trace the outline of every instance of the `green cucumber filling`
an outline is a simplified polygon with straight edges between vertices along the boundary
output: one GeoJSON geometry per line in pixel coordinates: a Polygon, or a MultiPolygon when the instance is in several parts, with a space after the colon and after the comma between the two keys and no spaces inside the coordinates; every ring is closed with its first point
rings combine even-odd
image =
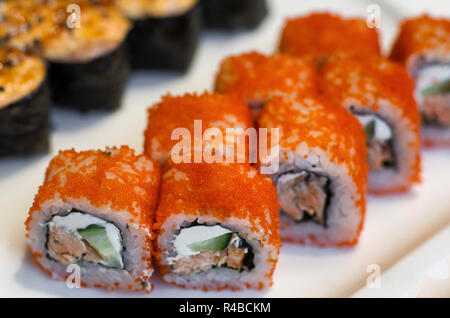
{"type": "Polygon", "coordinates": [[[450,79],[448,79],[441,82],[438,82],[431,85],[421,91],[422,95],[425,96],[434,95],[445,94],[450,93],[450,79]]]}
{"type": "Polygon", "coordinates": [[[424,124],[428,126],[439,126],[450,127],[450,63],[441,63],[435,62],[425,64],[420,67],[415,77],[416,85],[415,95],[424,124]]]}
{"type": "Polygon", "coordinates": [[[214,268],[225,267],[235,270],[242,271],[249,271],[254,267],[253,262],[253,254],[252,249],[245,240],[241,238],[238,234],[220,225],[208,226],[199,224],[195,222],[187,227],[183,227],[175,236],[173,242],[173,249],[168,261],[171,266],[174,273],[182,275],[188,275],[201,272],[206,272],[214,268]]]}
{"type": "Polygon", "coordinates": [[[366,136],[368,151],[367,158],[370,170],[377,171],[389,168],[395,168],[396,164],[393,146],[393,134],[392,129],[386,121],[379,116],[374,114],[353,112],[355,116],[363,126],[366,136]]]}
{"type": "Polygon", "coordinates": [[[314,221],[326,228],[327,212],[331,196],[330,181],[328,177],[312,172],[305,170],[290,170],[278,176],[276,181],[276,185],[278,196],[278,200],[281,207],[281,212],[287,214],[297,222],[314,221]]]}
{"type": "Polygon", "coordinates": [[[48,257],[62,264],[67,265],[85,261],[117,269],[124,269],[122,236],[120,230],[112,223],[86,213],[78,211],[73,211],[64,216],[55,215],[47,224],[48,235],[47,244],[47,253],[48,257]]]}

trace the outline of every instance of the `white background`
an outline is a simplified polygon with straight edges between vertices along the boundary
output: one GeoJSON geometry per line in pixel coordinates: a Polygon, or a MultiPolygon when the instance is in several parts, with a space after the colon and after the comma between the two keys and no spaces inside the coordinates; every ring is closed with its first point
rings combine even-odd
{"type": "Polygon", "coordinates": [[[450,297],[449,269],[450,251],[450,150],[436,150],[423,152],[423,183],[406,195],[385,197],[369,197],[367,215],[359,243],[356,247],[340,249],[304,247],[288,244],[282,247],[277,268],[274,275],[274,286],[266,291],[208,292],[187,290],[169,285],[161,281],[156,273],[152,279],[156,289],[150,294],[86,289],[69,289],[64,282],[53,281],[33,264],[26,246],[24,222],[50,158],[61,149],[74,148],[78,150],[103,148],[107,146],[127,144],[141,153],[146,122],[146,108],[159,100],[160,96],[168,92],[175,94],[211,89],[219,63],[225,56],[251,50],[257,50],[267,53],[273,52],[277,45],[283,21],[286,17],[304,14],[316,10],[330,10],[348,16],[365,16],[367,7],[371,3],[380,4],[382,21],[381,32],[383,47],[387,52],[396,33],[396,25],[402,18],[426,11],[450,17],[448,1],[369,1],[271,0],[270,14],[259,29],[250,32],[228,33],[207,32],[203,35],[191,70],[184,76],[165,73],[136,73],[130,78],[122,109],[113,113],[83,114],[59,109],[52,111],[53,134],[51,138],[52,150],[50,155],[19,159],[0,159],[0,297],[7,297],[171,297],[255,297],[370,296],[395,296],[433,295],[450,297]],[[382,273],[380,288],[366,288],[366,280],[370,274],[366,270],[369,264],[379,264],[382,273]]]}

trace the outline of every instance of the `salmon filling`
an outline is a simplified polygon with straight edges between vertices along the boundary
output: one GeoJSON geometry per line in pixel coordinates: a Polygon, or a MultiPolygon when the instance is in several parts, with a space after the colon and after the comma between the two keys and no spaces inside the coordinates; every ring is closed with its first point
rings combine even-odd
{"type": "Polygon", "coordinates": [[[277,180],[277,190],[279,203],[283,212],[291,216],[296,222],[311,220],[320,224],[326,228],[326,213],[331,192],[329,188],[330,184],[329,178],[306,170],[300,171],[289,171],[279,176],[277,180]]]}
{"type": "Polygon", "coordinates": [[[48,231],[47,248],[47,256],[52,259],[64,265],[74,264],[83,261],[89,262],[118,269],[123,269],[124,265],[122,259],[122,240],[120,231],[115,225],[111,223],[91,215],[78,211],[74,211],[65,216],[55,215],[47,224],[48,231]]]}
{"type": "Polygon", "coordinates": [[[190,227],[182,228],[174,240],[174,252],[175,256],[168,259],[174,273],[182,275],[188,275],[201,272],[206,272],[214,268],[223,267],[241,271],[250,271],[253,266],[253,255],[251,247],[237,234],[219,225],[211,226],[197,225],[196,223],[190,227]]]}

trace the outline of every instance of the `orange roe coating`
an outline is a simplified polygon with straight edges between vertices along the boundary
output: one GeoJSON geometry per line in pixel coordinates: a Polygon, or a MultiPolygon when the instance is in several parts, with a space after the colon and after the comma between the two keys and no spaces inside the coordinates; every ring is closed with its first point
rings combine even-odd
{"type": "Polygon", "coordinates": [[[271,56],[266,56],[257,52],[251,52],[240,55],[228,57],[221,64],[220,69],[216,77],[215,86],[215,91],[222,93],[234,95],[245,100],[248,103],[256,101],[266,102],[271,96],[280,95],[291,95],[306,91],[312,91],[316,89],[316,79],[314,65],[308,61],[295,58],[282,54],[278,54],[271,56]]]}
{"type": "MultiPolygon", "coordinates": [[[[344,109],[331,104],[327,100],[316,94],[307,94],[293,100],[280,97],[275,97],[270,100],[264,109],[258,121],[259,127],[268,128],[268,141],[271,140],[270,128],[279,128],[280,142],[280,157],[288,161],[286,150],[298,153],[300,145],[305,144],[310,149],[317,147],[326,152],[329,156],[330,161],[347,167],[348,172],[356,186],[360,199],[355,203],[361,212],[361,220],[357,234],[352,241],[340,243],[336,246],[355,245],[363,225],[366,204],[365,199],[367,184],[368,167],[366,159],[367,148],[365,135],[362,127],[356,118],[344,109]]],[[[322,246],[316,236],[312,235],[308,238],[315,245],[322,246]]]]}
{"type": "Polygon", "coordinates": [[[409,69],[416,67],[413,57],[422,55],[427,56],[431,55],[430,59],[443,59],[448,61],[450,58],[450,20],[445,18],[433,18],[427,15],[405,20],[400,27],[400,31],[390,54],[390,58],[407,65],[409,69]]]}
{"type": "Polygon", "coordinates": [[[279,128],[280,140],[280,147],[295,152],[299,144],[303,142],[310,148],[317,147],[329,153],[331,161],[337,164],[347,166],[349,173],[363,193],[366,183],[367,170],[366,155],[367,150],[365,136],[362,127],[356,118],[344,109],[336,106],[316,94],[307,94],[292,100],[279,97],[274,97],[269,101],[258,122],[260,128],[268,128],[268,141],[272,140],[270,128],[279,128]]]}
{"type": "MultiPolygon", "coordinates": [[[[278,203],[276,190],[270,178],[259,174],[255,168],[244,164],[208,164],[204,163],[196,164],[175,164],[170,161],[163,170],[161,193],[156,215],[156,220],[153,227],[158,236],[164,233],[163,226],[166,220],[172,216],[180,214],[198,216],[210,216],[224,223],[230,218],[237,218],[249,223],[253,232],[264,232],[262,245],[269,244],[277,249],[277,256],[281,245],[279,233],[278,203]]],[[[163,274],[170,272],[170,268],[161,264],[161,255],[164,251],[155,246],[155,256],[160,265],[160,269],[163,274]]],[[[271,277],[278,258],[271,258],[267,260],[274,266],[267,275],[271,277]]]]}
{"type": "Polygon", "coordinates": [[[419,123],[419,117],[416,104],[413,97],[414,84],[406,69],[400,65],[392,62],[385,58],[379,56],[371,55],[364,56],[340,52],[340,53],[321,59],[319,70],[320,78],[320,91],[327,97],[337,104],[342,104],[345,99],[352,98],[360,101],[361,105],[366,105],[375,111],[378,109],[380,100],[385,99],[391,101],[392,106],[402,111],[403,116],[407,118],[413,123],[419,123]]]}
{"type": "Polygon", "coordinates": [[[376,28],[369,28],[365,20],[360,18],[344,19],[337,15],[326,13],[314,13],[307,16],[287,20],[282,32],[279,48],[280,52],[300,56],[305,54],[324,55],[343,50],[355,52],[359,54],[380,54],[380,50],[379,37],[376,28]]]}
{"type": "Polygon", "coordinates": [[[42,204],[58,195],[63,200],[70,198],[78,199],[85,198],[94,206],[98,207],[107,206],[114,210],[129,210],[135,222],[148,225],[152,224],[153,212],[156,206],[160,177],[159,167],[153,163],[149,166],[150,160],[143,155],[136,156],[133,150],[126,146],[120,148],[112,147],[105,150],[93,150],[77,152],[73,150],[60,151],[58,155],[52,159],[46,172],[45,180],[34,200],[33,206],[30,210],[30,215],[26,223],[27,225],[33,213],[40,210],[42,204]],[[130,169],[131,173],[123,169],[130,169]],[[77,168],[75,172],[70,169],[77,168]]]}
{"type": "MultiPolygon", "coordinates": [[[[43,213],[43,206],[49,200],[58,198],[64,201],[70,199],[86,199],[95,207],[100,208],[109,207],[113,213],[125,210],[129,212],[131,216],[128,222],[137,224],[151,233],[155,210],[159,192],[160,178],[159,166],[144,155],[135,156],[134,151],[125,145],[119,148],[113,147],[103,150],[93,150],[77,152],[73,150],[60,151],[58,155],[52,159],[47,169],[44,183],[40,187],[25,223],[27,232],[31,230],[30,226],[34,213],[43,213]]],[[[52,274],[40,264],[40,258],[46,257],[32,250],[33,260],[47,272],[52,274]]],[[[145,250],[152,256],[151,235],[146,237],[145,250]]],[[[145,261],[147,265],[147,270],[152,271],[150,255],[145,261]]],[[[136,279],[147,282],[150,277],[145,275],[136,279]]],[[[112,286],[97,286],[108,289],[112,286]]],[[[87,282],[82,283],[87,286],[87,282]]]]}
{"type": "MultiPolygon", "coordinates": [[[[206,92],[200,95],[196,94],[186,94],[182,96],[171,96],[170,94],[162,97],[162,101],[148,109],[148,124],[145,133],[144,153],[153,159],[161,163],[165,163],[169,159],[172,147],[180,141],[171,139],[172,132],[177,128],[185,128],[189,130],[192,141],[194,138],[194,120],[202,120],[202,135],[207,128],[219,128],[222,133],[225,141],[226,132],[226,128],[243,128],[244,130],[252,126],[251,114],[246,105],[239,98],[206,92]]],[[[190,145],[194,146],[193,141],[190,145]]]]}
{"type": "Polygon", "coordinates": [[[278,211],[277,194],[270,178],[259,174],[255,168],[244,164],[208,164],[204,163],[194,164],[175,164],[169,161],[163,170],[160,200],[157,208],[154,229],[159,230],[166,219],[173,215],[182,213],[186,215],[210,215],[219,220],[224,221],[231,217],[242,219],[248,219],[254,231],[262,229],[267,233],[267,243],[279,246],[278,223],[278,211]]]}
{"type": "Polygon", "coordinates": [[[420,181],[420,118],[413,94],[414,84],[405,67],[379,56],[373,55],[360,55],[341,52],[321,59],[319,70],[320,79],[319,90],[324,96],[334,103],[351,110],[352,104],[356,104],[360,107],[367,108],[367,113],[376,113],[379,108],[388,101],[392,111],[399,112],[402,118],[407,121],[414,138],[408,145],[408,150],[415,155],[414,164],[410,167],[411,173],[409,186],[394,188],[384,191],[380,190],[370,191],[375,194],[382,194],[407,191],[412,184],[420,181]]]}

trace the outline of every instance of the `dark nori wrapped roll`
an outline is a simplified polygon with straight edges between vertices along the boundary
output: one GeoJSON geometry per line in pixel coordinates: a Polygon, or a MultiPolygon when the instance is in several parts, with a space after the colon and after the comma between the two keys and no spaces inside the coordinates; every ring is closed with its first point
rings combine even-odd
{"type": "Polygon", "coordinates": [[[128,58],[126,56],[125,41],[132,24],[110,0],[28,0],[14,1],[6,1],[6,6],[0,7],[0,17],[6,22],[0,26],[0,37],[11,46],[25,50],[31,50],[40,53],[43,58],[49,62],[49,83],[52,96],[57,105],[66,106],[82,110],[105,109],[113,109],[119,106],[129,70],[128,58]]]}
{"type": "Polygon", "coordinates": [[[203,17],[204,25],[209,28],[233,30],[238,29],[252,29],[257,27],[263,20],[266,16],[268,12],[266,0],[201,0],[201,3],[203,11],[203,17]]]}
{"type": "Polygon", "coordinates": [[[201,15],[201,7],[196,0],[158,0],[154,1],[132,0],[120,0],[119,5],[121,9],[134,23],[134,28],[129,32],[127,43],[129,50],[130,62],[133,69],[141,69],[170,70],[184,72],[188,69],[194,56],[197,46],[202,26],[201,15]]]}
{"type": "Polygon", "coordinates": [[[49,94],[45,80],[46,74],[44,62],[40,59],[36,57],[28,55],[20,51],[11,49],[0,49],[0,157],[20,155],[27,155],[47,152],[49,148],[49,109],[50,101],[49,94]]]}
{"type": "Polygon", "coordinates": [[[112,0],[28,0],[14,1],[6,1],[3,13],[0,7],[0,14],[6,22],[0,29],[0,38],[7,41],[9,45],[23,49],[37,51],[49,62],[49,83],[54,101],[59,105],[84,110],[117,108],[120,104],[129,69],[124,43],[131,25],[128,19],[114,6],[112,0]]]}
{"type": "Polygon", "coordinates": [[[129,72],[129,66],[124,43],[119,48],[112,52],[88,62],[82,63],[71,63],[49,62],[49,82],[52,88],[51,95],[54,102],[58,105],[78,109],[82,111],[97,110],[110,110],[119,108],[129,72]]]}
{"type": "MultiPolygon", "coordinates": [[[[42,54],[49,62],[49,80],[52,98],[57,105],[78,109],[83,111],[96,110],[114,109],[120,106],[129,71],[129,66],[126,54],[125,40],[131,25],[128,19],[114,6],[85,0],[74,2],[79,5],[82,19],[77,26],[76,9],[73,13],[72,28],[67,23],[67,14],[62,15],[65,19],[56,24],[57,30],[42,42],[42,54]]],[[[55,12],[60,13],[71,3],[64,0],[56,7],[51,9],[55,12]]]]}

